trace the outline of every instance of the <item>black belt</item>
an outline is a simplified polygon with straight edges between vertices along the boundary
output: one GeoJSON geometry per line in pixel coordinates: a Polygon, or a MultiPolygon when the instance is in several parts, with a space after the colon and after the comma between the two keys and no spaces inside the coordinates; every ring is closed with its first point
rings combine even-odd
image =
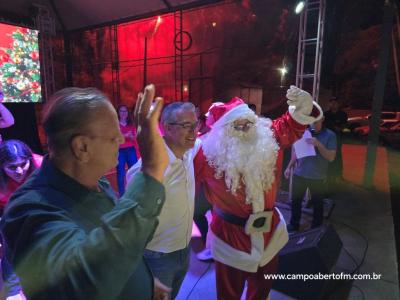
{"type": "MultiPolygon", "coordinates": [[[[213,210],[219,217],[228,222],[232,224],[244,227],[246,225],[248,218],[242,218],[228,213],[215,206],[214,205],[213,210]]],[[[259,228],[265,225],[266,219],[265,217],[261,217],[256,219],[253,223],[253,227],[258,228],[259,228]]]]}

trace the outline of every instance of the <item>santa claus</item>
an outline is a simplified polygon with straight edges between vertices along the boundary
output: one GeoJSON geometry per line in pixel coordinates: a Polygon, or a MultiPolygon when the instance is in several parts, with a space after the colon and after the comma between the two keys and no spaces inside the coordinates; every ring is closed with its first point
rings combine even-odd
{"type": "Polygon", "coordinates": [[[267,299],[273,282],[263,275],[277,273],[277,253],[289,239],[284,218],[275,206],[278,184],[278,179],[282,166],[282,150],[289,146],[302,136],[307,125],[322,117],[322,110],[312,99],[310,94],[292,85],[287,93],[289,108],[287,113],[275,120],[258,117],[241,99],[235,98],[224,105],[214,106],[210,109],[215,121],[210,131],[203,141],[202,147],[195,159],[196,184],[203,185],[205,196],[213,206],[213,216],[208,237],[216,264],[216,282],[218,299],[240,299],[247,280],[247,292],[246,299],[267,299]]]}

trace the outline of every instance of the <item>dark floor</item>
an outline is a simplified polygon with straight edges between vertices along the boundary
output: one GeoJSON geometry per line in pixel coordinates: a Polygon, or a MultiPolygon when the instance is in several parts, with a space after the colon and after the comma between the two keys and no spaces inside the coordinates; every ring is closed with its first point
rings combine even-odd
{"type": "MultiPolygon", "coordinates": [[[[394,228],[392,214],[388,170],[394,168],[397,175],[400,168],[400,153],[380,149],[380,152],[375,179],[376,187],[368,190],[358,185],[354,176],[360,173],[360,167],[356,162],[360,157],[360,153],[347,153],[345,165],[347,180],[342,183],[335,194],[331,196],[332,201],[327,201],[327,210],[331,202],[335,204],[332,215],[325,221],[332,225],[343,243],[339,257],[331,272],[357,273],[362,274],[374,273],[383,275],[380,280],[357,280],[350,282],[334,281],[333,290],[321,299],[369,299],[383,299],[387,300],[400,299],[399,294],[398,264],[395,247],[394,228]]],[[[193,243],[190,269],[186,277],[180,292],[176,299],[181,300],[187,299],[194,300],[216,299],[214,263],[203,263],[196,260],[195,253],[201,250],[202,245],[198,238],[194,238],[193,243]]],[[[282,192],[278,205],[287,220],[290,213],[286,195],[282,192]]],[[[280,292],[273,290],[270,296],[271,300],[299,299],[290,297],[280,292]]],[[[308,230],[311,210],[306,209],[303,214],[302,230],[308,230]]],[[[314,283],[309,281],[303,284],[309,285],[314,283]]],[[[350,151],[354,151],[354,147],[349,147],[350,151]]]]}

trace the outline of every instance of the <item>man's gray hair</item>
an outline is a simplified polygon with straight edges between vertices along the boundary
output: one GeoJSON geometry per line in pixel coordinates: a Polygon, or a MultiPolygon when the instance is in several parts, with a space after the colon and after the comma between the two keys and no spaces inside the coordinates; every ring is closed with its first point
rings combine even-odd
{"type": "Polygon", "coordinates": [[[96,88],[83,88],[72,87],[62,89],[51,96],[44,110],[43,123],[49,148],[54,153],[60,153],[68,149],[71,141],[73,137],[81,133],[88,125],[100,107],[104,107],[109,101],[107,97],[96,88]]]}
{"type": "Polygon", "coordinates": [[[195,114],[196,112],[195,106],[192,103],[188,102],[173,102],[165,107],[162,113],[161,118],[161,123],[164,124],[176,122],[176,112],[179,111],[193,111],[195,114]]]}

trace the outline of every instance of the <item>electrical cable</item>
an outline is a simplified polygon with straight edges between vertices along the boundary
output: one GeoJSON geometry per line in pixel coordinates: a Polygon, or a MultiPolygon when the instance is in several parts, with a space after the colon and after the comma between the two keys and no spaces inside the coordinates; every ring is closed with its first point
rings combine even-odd
{"type": "MultiPolygon", "coordinates": [[[[331,223],[335,223],[341,225],[342,227],[346,227],[352,230],[353,231],[363,239],[365,243],[365,249],[364,249],[361,261],[358,264],[357,262],[353,255],[343,246],[344,251],[346,252],[354,263],[355,264],[355,268],[351,271],[350,275],[353,275],[357,273],[363,264],[365,260],[369,245],[368,238],[367,240],[366,236],[357,229],[352,226],[340,221],[332,220],[331,223]]],[[[333,287],[325,296],[327,298],[338,288],[342,285],[344,284],[344,282],[340,282],[333,287]]],[[[290,210],[292,209],[283,205],[276,205],[280,208],[286,210],[290,210]]],[[[358,286],[355,288],[358,288],[362,294],[364,296],[364,292],[358,286]]],[[[391,284],[393,282],[387,281],[391,284]]]]}
{"type": "Polygon", "coordinates": [[[356,267],[358,266],[358,264],[356,260],[347,249],[344,245],[343,248],[344,250],[351,259],[356,267]]]}
{"type": "Polygon", "coordinates": [[[189,293],[185,299],[186,300],[188,300],[190,296],[194,290],[199,281],[201,280],[210,269],[212,264],[212,262],[210,262],[205,270],[200,276],[195,283],[191,289],[189,293]]]}
{"type": "MultiPolygon", "coordinates": [[[[363,234],[357,229],[343,222],[339,221],[332,220],[331,223],[336,223],[344,226],[347,227],[357,233],[364,241],[366,246],[365,247],[362,258],[360,262],[361,263],[356,263],[356,261],[353,256],[349,253],[345,247],[343,247],[348,254],[356,265],[355,269],[351,272],[352,275],[359,271],[359,270],[363,263],[364,263],[367,251],[368,251],[369,245],[368,239],[366,238],[364,234],[363,234]]],[[[276,205],[280,208],[286,210],[291,210],[291,208],[287,207],[286,207],[283,205],[276,205]]]]}
{"type": "Polygon", "coordinates": [[[356,285],[351,286],[353,287],[359,291],[361,295],[361,299],[364,300],[365,298],[365,294],[363,290],[359,287],[356,285]]]}
{"type": "Polygon", "coordinates": [[[365,243],[365,247],[364,252],[362,258],[360,262],[352,272],[351,275],[352,275],[358,272],[360,268],[363,264],[365,260],[367,252],[369,247],[369,243],[368,240],[364,234],[362,233],[357,229],[345,223],[340,221],[333,220],[330,222],[340,224],[345,226],[357,233],[364,241],[365,243]]]}

